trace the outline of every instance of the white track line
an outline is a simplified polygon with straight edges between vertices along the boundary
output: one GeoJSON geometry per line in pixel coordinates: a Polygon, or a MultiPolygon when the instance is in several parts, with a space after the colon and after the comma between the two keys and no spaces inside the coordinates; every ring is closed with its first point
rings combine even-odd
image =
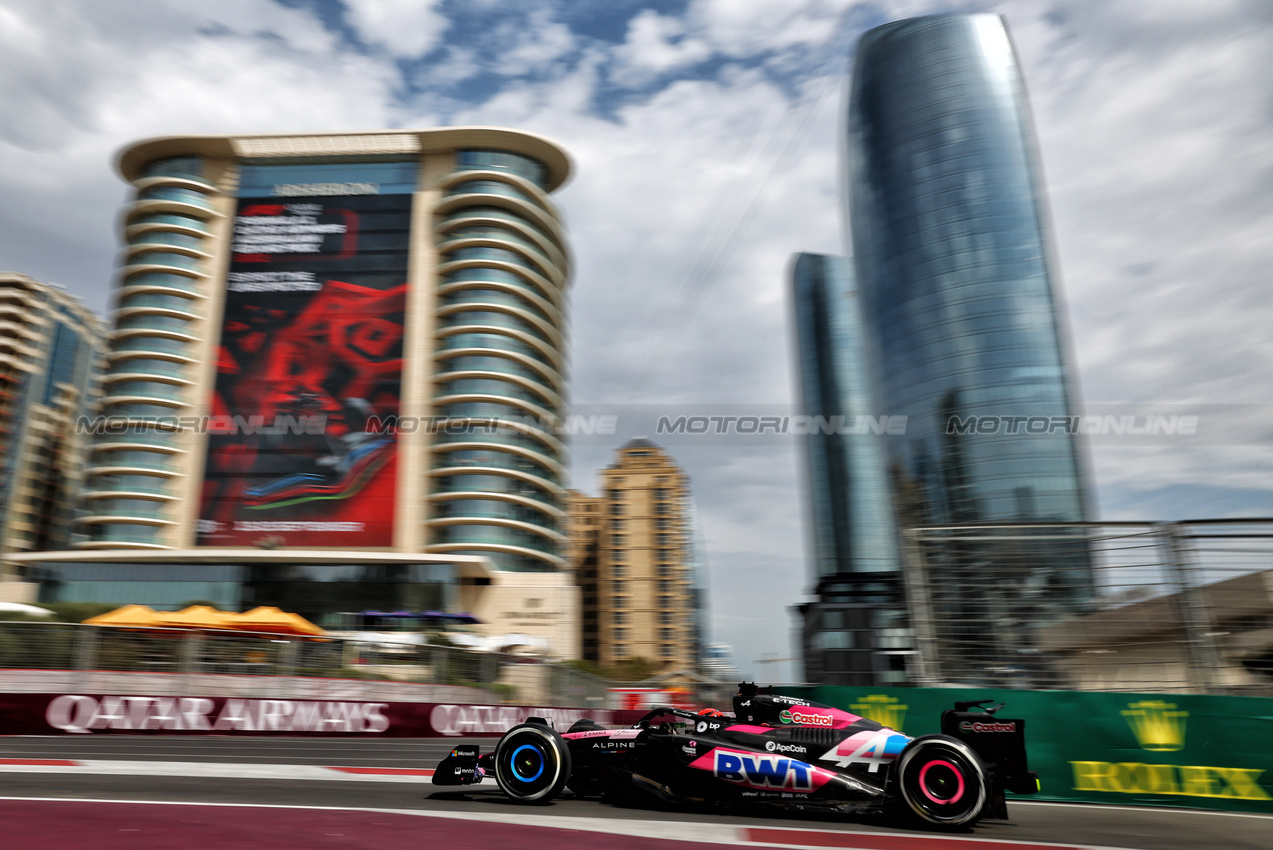
{"type": "MultiPolygon", "coordinates": [[[[283,805],[278,804],[202,803],[164,801],[0,796],[0,800],[48,803],[104,803],[128,805],[239,807],[248,808],[320,811],[347,811],[459,820],[610,834],[622,834],[628,836],[734,846],[794,848],[826,847],[826,843],[802,841],[802,837],[833,835],[843,840],[859,836],[866,839],[920,840],[933,847],[947,845],[956,850],[960,844],[1000,844],[1018,847],[1061,848],[1068,850],[1129,850],[1119,847],[1019,840],[1006,840],[933,834],[897,833],[791,828],[776,826],[743,826],[736,824],[633,820],[545,815],[529,817],[525,814],[442,812],[397,809],[283,805]],[[750,829],[789,833],[793,841],[787,843],[753,842],[746,838],[750,829]]],[[[836,850],[854,850],[850,844],[835,844],[836,850]]]]}

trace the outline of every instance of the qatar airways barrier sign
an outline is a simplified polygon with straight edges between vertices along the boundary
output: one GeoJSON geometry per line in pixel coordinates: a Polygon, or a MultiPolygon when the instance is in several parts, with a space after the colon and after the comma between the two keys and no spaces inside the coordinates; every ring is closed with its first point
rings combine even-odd
{"type": "Polygon", "coordinates": [[[498,736],[529,716],[546,717],[561,731],[585,716],[602,723],[624,722],[639,712],[524,706],[313,700],[170,696],[61,694],[0,694],[0,730],[4,734],[181,734],[415,737],[498,736]]]}

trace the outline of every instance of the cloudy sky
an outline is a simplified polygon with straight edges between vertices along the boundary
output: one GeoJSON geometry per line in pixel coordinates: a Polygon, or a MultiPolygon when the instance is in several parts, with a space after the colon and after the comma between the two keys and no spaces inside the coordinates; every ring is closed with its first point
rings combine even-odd
{"type": "MultiPolygon", "coordinates": [[[[1117,411],[1120,405],[1189,405],[1223,436],[1153,445],[1111,440],[1091,449],[1099,517],[1104,520],[1273,515],[1273,308],[1273,74],[1273,5],[1261,0],[603,0],[166,0],[0,0],[0,267],[64,285],[104,311],[118,245],[115,216],[126,190],[111,168],[116,149],[153,135],[496,125],[538,131],[571,151],[577,172],[560,195],[576,253],[572,316],[574,401],[598,409],[682,410],[705,405],[786,406],[794,400],[786,267],[793,252],[842,250],[836,148],[845,73],[860,32],[891,20],[936,12],[987,11],[1006,14],[1030,90],[1050,192],[1068,318],[1083,399],[1092,410],[1117,411]]],[[[791,679],[794,666],[760,661],[791,656],[789,610],[807,588],[800,458],[792,443],[673,446],[692,476],[709,574],[712,638],[734,644],[743,670],[768,679],[791,679]]],[[[575,485],[592,492],[611,445],[578,445],[574,457],[575,485]]],[[[633,434],[622,416],[616,442],[633,434]]]]}

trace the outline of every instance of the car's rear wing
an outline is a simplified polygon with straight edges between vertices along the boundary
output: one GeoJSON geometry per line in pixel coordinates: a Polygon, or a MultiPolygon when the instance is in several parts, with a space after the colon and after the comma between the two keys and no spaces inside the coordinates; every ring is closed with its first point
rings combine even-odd
{"type": "Polygon", "coordinates": [[[981,759],[997,784],[1003,789],[1022,794],[1036,793],[1039,789],[1037,773],[1028,769],[1025,742],[1025,720],[1000,718],[994,715],[1002,706],[985,707],[994,700],[957,702],[954,709],[944,711],[941,720],[941,733],[965,741],[981,759]]]}

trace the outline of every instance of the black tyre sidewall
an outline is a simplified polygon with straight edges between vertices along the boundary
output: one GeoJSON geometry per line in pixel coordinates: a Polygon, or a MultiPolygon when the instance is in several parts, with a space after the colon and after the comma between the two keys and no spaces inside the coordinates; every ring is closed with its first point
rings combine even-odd
{"type": "Polygon", "coordinates": [[[559,795],[569,781],[571,770],[571,759],[567,743],[551,728],[537,724],[522,724],[508,731],[496,745],[494,762],[496,782],[507,797],[515,801],[527,803],[547,803],[559,795]],[[527,745],[534,747],[543,758],[543,774],[529,782],[519,779],[512,767],[512,760],[518,750],[527,745]]]}
{"type": "Polygon", "coordinates": [[[901,754],[896,773],[897,790],[909,811],[925,823],[937,827],[964,827],[973,825],[984,813],[989,799],[989,783],[985,769],[975,752],[963,742],[947,737],[925,737],[914,740],[901,754]],[[925,765],[942,760],[956,767],[964,783],[964,789],[958,804],[947,809],[941,804],[926,797],[921,789],[920,782],[925,765]]]}

